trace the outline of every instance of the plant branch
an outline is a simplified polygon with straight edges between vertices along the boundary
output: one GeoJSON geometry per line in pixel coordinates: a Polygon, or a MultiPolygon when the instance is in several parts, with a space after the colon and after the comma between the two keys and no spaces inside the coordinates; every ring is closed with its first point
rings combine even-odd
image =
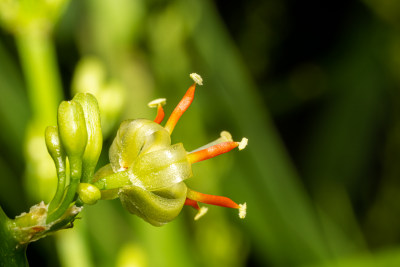
{"type": "Polygon", "coordinates": [[[10,227],[10,219],[6,215],[0,205],[0,262],[0,266],[14,267],[28,266],[28,263],[25,254],[27,245],[22,246],[18,246],[18,243],[14,237],[12,231],[10,227]]]}

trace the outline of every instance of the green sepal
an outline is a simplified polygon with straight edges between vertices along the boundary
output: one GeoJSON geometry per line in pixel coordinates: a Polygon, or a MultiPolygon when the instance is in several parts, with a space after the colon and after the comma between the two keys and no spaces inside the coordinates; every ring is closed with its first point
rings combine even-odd
{"type": "Polygon", "coordinates": [[[130,179],[133,185],[138,185],[148,190],[152,191],[171,186],[191,177],[192,175],[192,170],[191,165],[187,158],[187,153],[182,144],[183,143],[178,143],[159,150],[143,154],[140,155],[133,163],[129,170],[130,174],[130,179]]]}
{"type": "Polygon", "coordinates": [[[122,122],[115,138],[110,148],[109,156],[111,165],[115,173],[116,172],[127,169],[128,169],[139,155],[167,147],[171,144],[170,135],[162,126],[152,121],[145,119],[138,119],[136,120],[127,120],[122,122]]]}
{"type": "Polygon", "coordinates": [[[148,191],[137,186],[127,186],[120,189],[119,196],[123,207],[131,213],[136,215],[155,226],[161,226],[175,219],[179,214],[185,202],[187,188],[185,183],[181,182],[169,187],[154,191],[148,191]]]}
{"type": "Polygon", "coordinates": [[[100,112],[98,104],[96,98],[92,94],[88,93],[77,93],[73,99],[81,105],[83,110],[85,120],[87,133],[87,142],[85,150],[83,156],[83,167],[82,182],[88,182],[92,177],[97,164],[98,159],[100,155],[102,148],[102,134],[100,118],[100,112]]]}
{"type": "Polygon", "coordinates": [[[113,168],[112,170],[111,164],[107,164],[99,169],[97,171],[94,175],[92,179],[91,183],[95,183],[96,182],[102,178],[110,175],[114,173],[113,168]]]}

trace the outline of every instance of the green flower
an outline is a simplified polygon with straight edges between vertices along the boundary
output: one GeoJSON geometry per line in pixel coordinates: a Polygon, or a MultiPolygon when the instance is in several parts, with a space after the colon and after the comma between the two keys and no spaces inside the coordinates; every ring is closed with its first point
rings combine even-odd
{"type": "Polygon", "coordinates": [[[243,149],[247,144],[247,139],[243,138],[241,142],[234,142],[228,132],[222,132],[219,139],[193,152],[187,152],[182,143],[172,144],[170,136],[179,119],[187,109],[193,101],[196,84],[202,85],[202,78],[197,74],[190,74],[195,82],[188,90],[169,118],[164,127],[160,125],[165,115],[161,105],[165,103],[165,99],[157,99],[148,104],[152,107],[157,107],[158,111],[154,121],[144,119],[128,120],[122,123],[112,144],[109,152],[110,164],[102,168],[96,173],[92,182],[101,190],[101,199],[107,199],[120,198],[122,204],[129,212],[142,218],[153,225],[160,226],[176,218],[184,205],[190,205],[199,211],[195,218],[199,218],[208,210],[204,207],[200,208],[198,202],[239,209],[239,218],[245,218],[246,204],[237,204],[229,198],[203,194],[189,189],[183,181],[193,176],[191,164],[208,159],[229,151],[236,147],[243,149]]]}

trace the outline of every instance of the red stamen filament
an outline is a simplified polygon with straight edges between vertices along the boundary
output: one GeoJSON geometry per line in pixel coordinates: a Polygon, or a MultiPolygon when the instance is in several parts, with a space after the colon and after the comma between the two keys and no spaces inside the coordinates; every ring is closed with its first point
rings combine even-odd
{"type": "Polygon", "coordinates": [[[178,121],[183,114],[188,108],[191,104],[194,98],[194,95],[196,84],[195,82],[193,85],[189,87],[189,88],[182,99],[176,107],[169,118],[165,126],[165,129],[171,134],[178,121]]]}
{"type": "Polygon", "coordinates": [[[200,208],[197,201],[191,200],[193,199],[186,198],[185,203],[183,204],[190,206],[191,206],[197,210],[200,210],[200,208]]]}
{"type": "MultiPolygon", "coordinates": [[[[207,204],[209,204],[224,207],[239,209],[240,206],[232,200],[226,197],[213,195],[205,194],[195,191],[188,189],[187,195],[187,199],[207,204]]],[[[192,202],[187,202],[190,203],[192,202]]]]}
{"type": "Polygon", "coordinates": [[[192,164],[198,162],[212,158],[224,153],[228,152],[233,149],[237,147],[239,144],[238,142],[222,142],[224,143],[217,144],[202,150],[197,151],[189,154],[187,156],[189,160],[192,164]]]}
{"type": "Polygon", "coordinates": [[[155,122],[159,124],[161,123],[165,116],[165,113],[163,109],[161,104],[158,104],[157,111],[157,115],[154,121],[155,122]]]}

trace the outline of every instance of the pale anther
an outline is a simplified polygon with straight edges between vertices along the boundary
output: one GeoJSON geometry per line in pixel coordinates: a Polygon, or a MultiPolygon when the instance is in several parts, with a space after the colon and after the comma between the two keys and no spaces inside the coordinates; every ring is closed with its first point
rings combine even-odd
{"type": "Polygon", "coordinates": [[[203,85],[203,81],[200,75],[196,73],[191,73],[190,76],[196,84],[201,85],[203,85]]]}
{"type": "Polygon", "coordinates": [[[242,204],[239,204],[239,218],[244,219],[246,217],[246,213],[247,205],[246,203],[242,204]]]}
{"type": "Polygon", "coordinates": [[[157,105],[162,105],[162,106],[166,104],[166,98],[157,98],[159,99],[152,100],[152,101],[148,103],[148,107],[153,108],[155,108],[159,106],[157,105]]]}
{"type": "Polygon", "coordinates": [[[198,220],[207,213],[208,209],[208,208],[203,206],[203,208],[202,206],[196,215],[195,214],[194,220],[198,221],[196,220],[198,220]]]}
{"type": "Polygon", "coordinates": [[[242,138],[242,139],[239,144],[238,148],[239,150],[243,150],[247,145],[248,143],[248,139],[246,138],[242,138]]]}

